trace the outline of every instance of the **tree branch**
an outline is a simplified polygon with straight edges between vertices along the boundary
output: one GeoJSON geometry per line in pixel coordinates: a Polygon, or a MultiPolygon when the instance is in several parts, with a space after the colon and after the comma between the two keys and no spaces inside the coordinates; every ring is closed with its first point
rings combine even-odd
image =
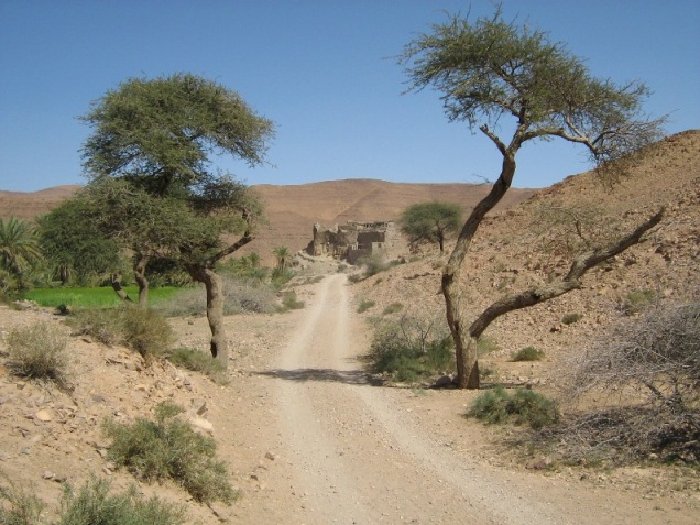
{"type": "Polygon", "coordinates": [[[581,286],[580,277],[590,269],[639,242],[643,234],[657,225],[663,216],[665,209],[661,208],[658,212],[626,236],[613,242],[604,248],[583,253],[574,260],[567,275],[561,282],[539,288],[535,288],[518,294],[506,297],[497,301],[485,309],[482,313],[471,325],[469,329],[470,336],[476,338],[480,337],[484,330],[497,318],[511,311],[524,308],[538,304],[567,293],[581,286]]]}

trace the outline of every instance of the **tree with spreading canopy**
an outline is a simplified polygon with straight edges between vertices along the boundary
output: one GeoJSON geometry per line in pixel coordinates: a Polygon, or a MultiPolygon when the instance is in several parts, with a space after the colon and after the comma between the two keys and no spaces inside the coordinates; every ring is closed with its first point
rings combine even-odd
{"type": "Polygon", "coordinates": [[[134,273],[142,295],[148,284],[143,270],[152,258],[164,256],[177,258],[195,281],[202,282],[206,287],[208,320],[212,334],[210,348],[212,354],[225,366],[227,362],[227,346],[223,323],[221,281],[215,270],[216,263],[251,241],[253,228],[262,211],[261,205],[245,186],[217,170],[211,155],[230,155],[252,166],[261,164],[273,133],[272,122],[256,114],[237,93],[215,82],[188,73],[152,79],[131,78],[97,101],[84,119],[94,129],[83,148],[84,169],[95,184],[106,178],[117,178],[123,186],[104,186],[101,203],[107,213],[112,205],[123,212],[124,221],[113,228],[113,236],[129,238],[134,264],[134,273]],[[237,240],[224,242],[225,234],[239,236],[237,240]],[[144,227],[150,233],[143,236],[144,227]]]}
{"type": "Polygon", "coordinates": [[[470,323],[462,315],[459,288],[462,266],[473,238],[485,215],[496,206],[511,186],[516,170],[516,155],[527,142],[557,138],[584,146],[601,173],[611,177],[624,169],[630,154],[660,138],[662,119],[649,119],[641,114],[641,103],[650,91],[641,83],[618,86],[611,81],[594,78],[580,59],[570,54],[562,44],[550,42],[546,33],[503,21],[499,7],[493,17],[474,21],[458,16],[451,16],[447,22],[435,25],[431,33],[421,35],[406,46],[401,61],[406,66],[412,91],[431,86],[439,91],[449,120],[467,122],[471,129],[477,128],[496,147],[502,158],[500,173],[491,190],[474,208],[460,230],[456,244],[442,273],[441,289],[445,298],[447,322],[455,345],[459,388],[479,389],[478,341],[485,329],[497,318],[513,310],[538,304],[581,287],[581,277],[590,269],[638,242],[644,233],[659,223],[664,212],[660,210],[630,233],[612,242],[576,256],[564,280],[501,299],[487,308],[470,323]]]}
{"type": "Polygon", "coordinates": [[[444,243],[448,232],[457,231],[461,223],[461,212],[458,205],[450,203],[436,202],[414,204],[403,211],[400,222],[402,231],[408,238],[411,243],[417,243],[422,241],[431,242],[437,242],[441,253],[444,253],[444,243]]]}

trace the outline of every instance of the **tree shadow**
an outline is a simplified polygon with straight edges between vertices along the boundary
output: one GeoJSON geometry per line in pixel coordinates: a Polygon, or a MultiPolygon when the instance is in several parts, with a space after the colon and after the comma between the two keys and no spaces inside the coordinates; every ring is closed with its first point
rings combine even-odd
{"type": "Polygon", "coordinates": [[[292,370],[276,369],[257,373],[260,375],[291,381],[304,382],[308,381],[335,382],[350,384],[378,386],[382,385],[384,381],[364,371],[354,370],[345,371],[330,369],[306,368],[292,370]]]}

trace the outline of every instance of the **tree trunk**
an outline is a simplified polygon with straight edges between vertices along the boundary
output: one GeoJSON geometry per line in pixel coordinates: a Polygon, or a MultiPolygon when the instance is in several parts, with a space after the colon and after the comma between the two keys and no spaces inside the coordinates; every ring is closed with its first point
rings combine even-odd
{"type": "Polygon", "coordinates": [[[207,317],[211,333],[210,346],[210,351],[213,358],[220,362],[224,369],[228,367],[228,348],[223,318],[223,298],[224,300],[221,277],[212,269],[198,266],[189,268],[189,272],[195,281],[204,283],[206,291],[207,317]]]}
{"type": "Polygon", "coordinates": [[[444,253],[444,234],[442,231],[438,230],[437,236],[438,240],[439,248],[441,254],[444,253]]]}
{"type": "Polygon", "coordinates": [[[487,212],[494,208],[505,194],[511,184],[516,165],[513,151],[507,150],[501,143],[499,147],[504,156],[501,174],[488,195],[481,200],[474,209],[459,234],[456,245],[443,271],[441,282],[441,289],[445,299],[447,320],[456,350],[457,372],[457,384],[460,389],[478,389],[480,385],[477,347],[478,337],[473,337],[465,328],[460,309],[459,286],[459,279],[462,265],[468,251],[472,239],[487,212]]]}
{"type": "Polygon", "coordinates": [[[112,274],[110,279],[110,283],[113,289],[120,299],[125,302],[133,302],[132,300],[124,290],[121,284],[121,275],[117,274],[112,274]]]}
{"type": "Polygon", "coordinates": [[[139,287],[139,306],[142,308],[146,308],[148,304],[149,283],[145,275],[146,269],[146,265],[148,261],[147,257],[140,255],[136,257],[135,255],[133,269],[135,280],[139,287]]]}

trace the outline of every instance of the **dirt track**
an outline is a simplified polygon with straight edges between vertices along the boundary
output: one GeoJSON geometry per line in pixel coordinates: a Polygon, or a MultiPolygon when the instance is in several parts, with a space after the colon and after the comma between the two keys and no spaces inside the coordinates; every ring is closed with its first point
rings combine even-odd
{"type": "Polygon", "coordinates": [[[356,358],[366,351],[366,339],[350,335],[362,332],[356,324],[360,322],[351,310],[346,276],[334,274],[319,284],[313,300],[295,321],[295,330],[276,362],[276,368],[263,374],[272,381],[271,411],[276,413],[274,431],[285,458],[275,466],[267,505],[271,515],[282,511],[290,523],[375,523],[570,524],[631,523],[692,523],[686,517],[657,512],[639,497],[611,490],[586,490],[585,486],[526,472],[510,472],[493,468],[445,442],[445,435],[433,434],[431,427],[422,425],[418,415],[404,407],[401,399],[405,392],[369,385],[356,358]],[[286,500],[279,498],[279,489],[296,496],[286,500]]]}

